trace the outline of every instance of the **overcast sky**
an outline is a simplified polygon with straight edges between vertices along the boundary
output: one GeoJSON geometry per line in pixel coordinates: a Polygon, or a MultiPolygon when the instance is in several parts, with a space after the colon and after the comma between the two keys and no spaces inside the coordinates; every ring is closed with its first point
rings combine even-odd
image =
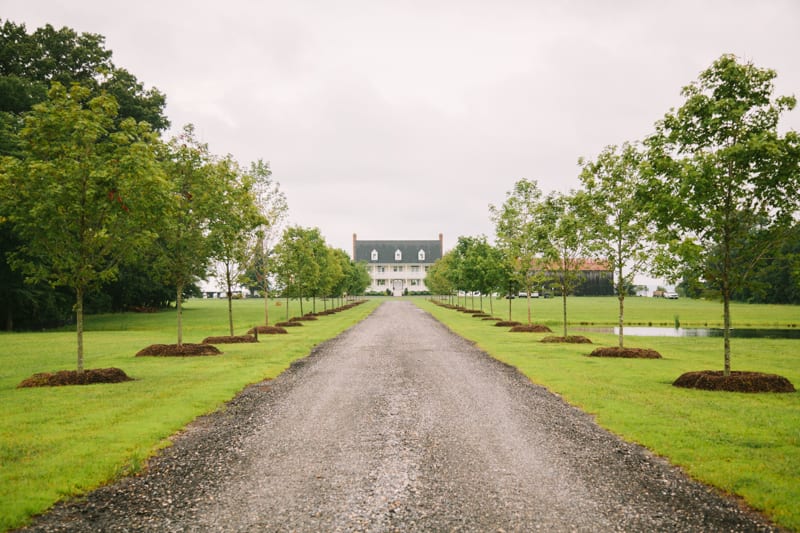
{"type": "MultiPolygon", "coordinates": [[[[536,179],[545,191],[576,188],[579,156],[593,158],[606,145],[642,139],[665,112],[683,103],[679,91],[723,53],[731,53],[777,71],[776,94],[800,94],[800,1],[731,1],[574,1],[364,0],[211,1],[0,0],[0,17],[26,24],[29,32],[47,23],[104,35],[115,62],[167,95],[167,114],[175,129],[191,122],[216,155],[232,154],[244,164],[259,158],[268,160],[289,201],[291,223],[319,227],[330,244],[350,251],[353,232],[363,239],[436,239],[441,231],[448,249],[460,235],[494,234],[487,205],[500,203],[518,178],[536,179]]],[[[783,127],[800,130],[800,110],[785,116],[783,127]]]]}

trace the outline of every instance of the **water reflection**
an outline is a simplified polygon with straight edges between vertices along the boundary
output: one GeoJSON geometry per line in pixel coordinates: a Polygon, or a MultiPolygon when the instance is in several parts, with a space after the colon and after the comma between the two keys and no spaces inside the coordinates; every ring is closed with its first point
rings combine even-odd
{"type": "MultiPolygon", "coordinates": [[[[624,328],[624,335],[637,336],[670,337],[723,337],[723,330],[719,328],[682,328],[628,326],[624,328]]],[[[764,329],[740,328],[731,330],[731,336],[737,338],[763,338],[786,339],[800,339],[800,329],[764,329]]],[[[572,328],[581,331],[619,334],[619,327],[608,328],[572,328]]]]}

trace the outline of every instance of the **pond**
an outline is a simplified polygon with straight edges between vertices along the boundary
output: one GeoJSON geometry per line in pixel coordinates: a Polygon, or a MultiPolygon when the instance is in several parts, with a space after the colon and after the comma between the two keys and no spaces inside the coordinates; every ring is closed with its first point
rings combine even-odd
{"type": "MultiPolygon", "coordinates": [[[[674,337],[722,337],[724,331],[720,328],[684,328],[626,326],[623,335],[629,336],[674,337]]],[[[731,330],[731,336],[735,338],[762,338],[785,339],[800,339],[800,328],[786,329],[740,328],[731,330]]],[[[581,331],[619,334],[619,327],[608,328],[572,328],[581,331]]]]}

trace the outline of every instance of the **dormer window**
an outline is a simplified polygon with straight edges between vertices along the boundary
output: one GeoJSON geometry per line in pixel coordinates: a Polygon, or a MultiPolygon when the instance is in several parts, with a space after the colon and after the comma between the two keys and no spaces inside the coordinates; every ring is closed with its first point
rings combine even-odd
{"type": "Polygon", "coordinates": [[[395,260],[397,261],[401,261],[402,259],[402,254],[400,250],[398,248],[395,252],[395,260]]]}
{"type": "Polygon", "coordinates": [[[424,261],[425,259],[425,251],[422,249],[420,249],[418,253],[418,260],[420,261],[424,261]]]}
{"type": "Polygon", "coordinates": [[[371,260],[373,261],[377,261],[378,259],[378,254],[377,250],[373,249],[371,252],[371,260]]]}

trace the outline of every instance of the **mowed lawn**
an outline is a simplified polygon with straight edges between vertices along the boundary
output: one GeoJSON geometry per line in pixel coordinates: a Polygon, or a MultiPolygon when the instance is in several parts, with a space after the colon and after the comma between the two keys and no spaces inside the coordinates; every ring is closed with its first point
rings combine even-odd
{"type": "MultiPolygon", "coordinates": [[[[478,347],[500,360],[518,368],[533,381],[562,396],[568,402],[595,416],[599,424],[628,440],[642,444],[682,468],[692,476],[732,494],[736,494],[786,528],[800,531],[800,393],[778,394],[749,394],[690,390],[673,387],[671,383],[685,371],[723,368],[722,338],[626,337],[626,346],[657,349],[664,357],[660,360],[605,359],[586,357],[597,346],[616,346],[617,335],[571,331],[591,337],[593,345],[540,344],[545,334],[513,333],[469,315],[438,307],[420,298],[414,301],[458,334],[477,343],[478,347]]],[[[800,389],[800,340],[744,339],[732,339],[732,369],[782,374],[800,389]]],[[[626,305],[629,320],[644,325],[672,325],[676,314],[682,325],[721,325],[721,303],[681,299],[627,298],[626,305]]],[[[800,324],[800,306],[768,306],[737,304],[733,306],[734,327],[785,327],[800,324]]],[[[569,318],[575,324],[613,325],[617,319],[617,300],[613,298],[573,298],[568,298],[569,318]]],[[[560,335],[561,299],[534,300],[534,322],[545,323],[560,335]]],[[[513,300],[513,318],[526,321],[525,300],[513,300]]],[[[507,317],[507,300],[495,309],[495,316],[507,317]]]]}
{"type": "MultiPolygon", "coordinates": [[[[292,329],[286,335],[262,335],[258,344],[219,345],[223,356],[175,358],[134,357],[135,352],[152,343],[174,343],[177,337],[175,310],[149,314],[124,313],[88,317],[85,339],[85,368],[119,367],[136,380],[119,384],[19,389],[15,385],[33,373],[76,368],[76,341],[74,331],[0,334],[0,402],[3,414],[0,418],[0,531],[22,525],[30,516],[42,512],[60,499],[86,492],[114,478],[139,470],[150,455],[170,443],[168,438],[198,416],[216,410],[247,385],[279,375],[293,360],[306,356],[316,344],[333,337],[364,318],[377,306],[376,300],[292,329]]],[[[206,336],[227,335],[227,303],[223,300],[189,300],[184,311],[184,342],[199,342],[206,336]]],[[[263,323],[264,300],[234,301],[235,333],[240,335],[255,324],[263,323]]],[[[286,302],[270,302],[271,322],[286,319],[286,302]]],[[[288,312],[292,316],[301,314],[296,301],[288,312]]],[[[311,311],[311,302],[304,302],[304,312],[311,311]]],[[[317,301],[317,311],[321,311],[324,303],[317,301]]]]}

